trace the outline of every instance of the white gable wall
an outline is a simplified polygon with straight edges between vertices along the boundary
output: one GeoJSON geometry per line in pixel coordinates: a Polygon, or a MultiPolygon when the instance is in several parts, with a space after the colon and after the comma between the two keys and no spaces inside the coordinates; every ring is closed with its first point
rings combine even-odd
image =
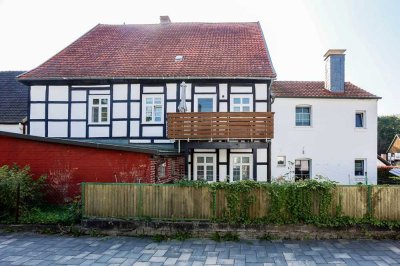
{"type": "Polygon", "coordinates": [[[276,98],[271,110],[275,113],[275,125],[274,138],[272,142],[272,179],[283,175],[289,171],[287,167],[289,161],[293,162],[297,159],[312,159],[311,172],[312,176],[321,175],[344,184],[355,184],[361,180],[354,177],[354,159],[366,159],[366,169],[369,183],[376,184],[377,176],[376,162],[377,146],[377,100],[333,99],[293,98],[276,98]],[[311,105],[311,127],[295,127],[295,109],[296,105],[311,105]],[[366,129],[355,128],[355,111],[366,111],[366,129]],[[286,167],[277,166],[277,156],[286,156],[286,167]]]}

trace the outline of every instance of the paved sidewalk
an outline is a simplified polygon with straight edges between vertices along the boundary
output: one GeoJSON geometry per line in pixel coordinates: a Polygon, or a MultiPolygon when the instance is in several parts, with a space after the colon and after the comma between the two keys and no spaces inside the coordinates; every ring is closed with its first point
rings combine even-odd
{"type": "Polygon", "coordinates": [[[182,241],[169,241],[158,243],[154,242],[149,238],[109,237],[96,238],[84,236],[78,237],[15,233],[9,234],[0,232],[0,265],[142,265],[254,265],[383,265],[400,265],[400,241],[385,240],[381,241],[375,240],[336,240],[318,241],[314,240],[306,241],[264,241],[216,242],[205,239],[197,239],[182,241]]]}

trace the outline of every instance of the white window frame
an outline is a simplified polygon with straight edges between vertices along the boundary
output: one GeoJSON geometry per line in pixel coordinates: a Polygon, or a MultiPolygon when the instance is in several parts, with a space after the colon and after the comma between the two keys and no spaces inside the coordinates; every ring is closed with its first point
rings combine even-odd
{"type": "Polygon", "coordinates": [[[217,95],[215,94],[195,94],[194,97],[194,112],[199,112],[198,109],[198,99],[201,98],[208,98],[212,99],[213,103],[213,111],[211,112],[216,112],[217,108],[217,95]]]}
{"type": "Polygon", "coordinates": [[[310,163],[308,164],[309,178],[307,179],[312,179],[312,159],[308,158],[297,158],[299,159],[295,159],[294,164],[294,177],[296,181],[296,161],[307,161],[310,163]]]}
{"type": "Polygon", "coordinates": [[[354,159],[354,170],[353,172],[355,177],[365,177],[365,173],[368,171],[366,171],[367,167],[367,160],[363,158],[358,158],[354,159]],[[356,175],[355,170],[356,172],[356,161],[363,161],[363,171],[362,175],[356,175]]]}
{"type": "Polygon", "coordinates": [[[253,95],[251,94],[231,94],[230,97],[230,112],[243,112],[243,107],[247,106],[249,107],[249,111],[247,112],[253,112],[253,95]],[[234,98],[239,98],[241,99],[241,103],[243,98],[249,98],[249,104],[242,104],[244,103],[236,104],[234,102],[234,98]],[[234,111],[235,106],[240,108],[240,111],[234,111]]]}
{"type": "Polygon", "coordinates": [[[215,153],[194,153],[193,160],[193,174],[194,180],[198,180],[197,171],[197,167],[199,164],[204,166],[204,170],[206,175],[206,166],[212,165],[213,167],[213,181],[208,181],[204,179],[206,181],[210,183],[212,182],[216,182],[217,172],[217,157],[215,153]],[[197,160],[198,157],[213,157],[213,163],[206,163],[206,160],[204,160],[204,163],[198,163],[197,160]]]}
{"type": "Polygon", "coordinates": [[[110,124],[110,95],[89,95],[88,112],[88,124],[97,125],[106,124],[110,124]],[[99,106],[99,111],[98,116],[99,114],[99,120],[98,122],[94,122],[92,118],[93,110],[92,110],[94,106],[93,105],[93,100],[95,99],[99,99],[99,103],[98,108],[99,106]],[[107,107],[107,121],[101,121],[101,108],[103,107],[107,107]],[[101,100],[103,99],[107,99],[107,104],[101,104],[101,100]]]}
{"type": "MultiPolygon", "coordinates": [[[[253,154],[239,153],[231,153],[230,156],[230,171],[229,178],[230,182],[237,182],[233,180],[233,169],[235,165],[243,166],[244,165],[249,165],[249,180],[253,180],[253,154]],[[234,161],[234,157],[248,157],[249,159],[249,163],[239,163],[235,164],[234,161]]],[[[240,167],[240,181],[243,180],[242,177],[242,167],[240,167]]]]}
{"type": "Polygon", "coordinates": [[[164,124],[164,115],[165,111],[164,94],[143,94],[142,99],[142,124],[164,124]],[[154,121],[155,117],[155,113],[154,111],[156,104],[154,104],[154,98],[160,98],[161,100],[161,121],[154,121]],[[152,120],[150,121],[146,121],[146,107],[150,105],[152,109],[152,120]],[[153,103],[151,104],[146,104],[147,99],[149,99],[149,98],[153,99],[153,103]]]}
{"type": "Polygon", "coordinates": [[[366,111],[361,110],[357,110],[355,113],[355,117],[354,115],[355,121],[354,119],[355,124],[356,125],[354,125],[356,129],[365,129],[366,127],[366,111]],[[357,119],[356,121],[357,114],[362,114],[362,127],[357,127],[357,119]]]}
{"type": "Polygon", "coordinates": [[[294,112],[295,114],[294,121],[295,127],[302,128],[307,128],[312,127],[313,123],[312,120],[313,122],[313,109],[311,105],[296,105],[295,108],[294,112]],[[303,108],[305,107],[309,108],[310,112],[310,125],[297,125],[297,113],[296,109],[299,108],[303,108]]]}

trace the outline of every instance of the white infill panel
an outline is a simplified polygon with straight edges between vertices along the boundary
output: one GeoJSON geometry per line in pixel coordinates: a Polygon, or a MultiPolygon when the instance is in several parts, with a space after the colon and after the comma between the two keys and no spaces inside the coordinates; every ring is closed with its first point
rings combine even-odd
{"type": "Polygon", "coordinates": [[[263,182],[267,181],[267,166],[265,165],[257,165],[257,181],[263,182]]]}
{"type": "Polygon", "coordinates": [[[140,100],[140,84],[131,84],[131,100],[140,100]]]}
{"type": "Polygon", "coordinates": [[[71,137],[74,138],[86,138],[86,122],[71,122],[71,137]]]}
{"type": "Polygon", "coordinates": [[[30,119],[45,119],[45,104],[38,104],[34,103],[36,104],[31,104],[30,113],[30,119]]]}
{"type": "Polygon", "coordinates": [[[140,103],[136,102],[132,103],[131,104],[131,115],[130,113],[131,118],[140,118],[140,103]]]}
{"type": "Polygon", "coordinates": [[[127,118],[127,103],[113,103],[113,118],[127,118]]]}
{"type": "Polygon", "coordinates": [[[85,90],[73,90],[72,89],[71,94],[72,101],[86,101],[87,91],[85,90]]]}
{"type": "Polygon", "coordinates": [[[255,84],[255,90],[256,96],[256,100],[267,100],[267,85],[265,84],[255,84]]]}
{"type": "Polygon", "coordinates": [[[48,137],[68,137],[68,122],[54,122],[50,121],[49,123],[48,121],[48,137]]]}
{"type": "Polygon", "coordinates": [[[195,93],[216,93],[216,87],[214,86],[206,86],[208,87],[202,86],[196,86],[195,89],[195,93]]]}
{"type": "Polygon", "coordinates": [[[113,87],[113,100],[127,100],[128,94],[128,84],[114,84],[113,87]]]}
{"type": "Polygon", "coordinates": [[[267,103],[265,102],[256,102],[256,112],[267,112],[267,103]]]}
{"type": "Polygon", "coordinates": [[[112,129],[112,133],[113,137],[126,137],[127,135],[127,122],[125,121],[113,121],[112,124],[113,128],[112,129]]]}
{"type": "Polygon", "coordinates": [[[176,107],[176,103],[174,102],[168,102],[167,105],[167,113],[173,113],[177,112],[176,107]]]}
{"type": "Polygon", "coordinates": [[[68,119],[68,104],[48,104],[48,118],[51,119],[68,119]]]}
{"type": "Polygon", "coordinates": [[[227,84],[220,84],[219,87],[219,99],[222,100],[226,100],[228,97],[227,88],[227,84]]]}
{"type": "Polygon", "coordinates": [[[30,135],[36,136],[40,136],[44,137],[45,135],[45,123],[43,122],[37,122],[31,121],[30,124],[30,135]]]}
{"type": "Polygon", "coordinates": [[[46,86],[31,86],[30,94],[30,100],[33,101],[45,101],[46,99],[46,86]]]}
{"type": "Polygon", "coordinates": [[[176,99],[177,91],[177,84],[175,83],[169,83],[165,86],[167,86],[167,99],[174,99],[172,100],[176,99]]]}
{"type": "Polygon", "coordinates": [[[130,124],[130,136],[133,137],[139,137],[139,121],[131,121],[130,124]]]}
{"type": "Polygon", "coordinates": [[[161,86],[153,87],[147,86],[143,86],[143,93],[163,93],[164,89],[165,88],[161,86]]]}
{"type": "Polygon", "coordinates": [[[96,127],[91,126],[90,128],[89,126],[89,136],[90,138],[95,137],[109,137],[109,126],[100,127],[96,126],[96,127]]]}
{"type": "Polygon", "coordinates": [[[267,149],[257,149],[257,162],[259,162],[266,163],[267,161],[267,149]]]}
{"type": "Polygon", "coordinates": [[[219,162],[223,162],[223,163],[227,162],[227,150],[225,149],[220,149],[219,152],[219,162]]]}
{"type": "Polygon", "coordinates": [[[162,137],[163,135],[163,127],[161,126],[143,126],[142,129],[143,130],[142,133],[143,137],[162,137]]]}
{"type": "Polygon", "coordinates": [[[231,89],[231,93],[252,93],[252,87],[248,86],[232,86],[231,89]]]}
{"type": "Polygon", "coordinates": [[[219,181],[222,182],[229,180],[227,176],[227,165],[219,165],[219,181]]]}
{"type": "Polygon", "coordinates": [[[71,106],[71,119],[86,119],[86,104],[84,103],[72,103],[71,106]]]}
{"type": "Polygon", "coordinates": [[[69,90],[68,86],[49,86],[49,101],[68,101],[69,99],[69,90]]]}

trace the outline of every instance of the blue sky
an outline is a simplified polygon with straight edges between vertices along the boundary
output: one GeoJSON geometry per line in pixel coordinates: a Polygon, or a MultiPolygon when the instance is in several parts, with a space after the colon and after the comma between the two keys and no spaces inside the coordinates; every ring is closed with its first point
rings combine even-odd
{"type": "Polygon", "coordinates": [[[149,0],[145,1],[125,0],[102,1],[98,0],[0,0],[0,34],[1,38],[0,61],[0,70],[29,70],[43,62],[62,49],[98,23],[118,24],[123,23],[158,23],[159,15],[169,15],[172,21],[179,22],[193,21],[216,22],[243,21],[260,21],[279,80],[324,80],[323,54],[330,48],[346,48],[346,80],[384,98],[379,101],[378,110],[380,115],[400,114],[400,52],[400,1],[394,0],[365,1],[359,0],[337,0],[333,1],[301,0],[217,0],[188,1],[184,0],[149,0]]]}

